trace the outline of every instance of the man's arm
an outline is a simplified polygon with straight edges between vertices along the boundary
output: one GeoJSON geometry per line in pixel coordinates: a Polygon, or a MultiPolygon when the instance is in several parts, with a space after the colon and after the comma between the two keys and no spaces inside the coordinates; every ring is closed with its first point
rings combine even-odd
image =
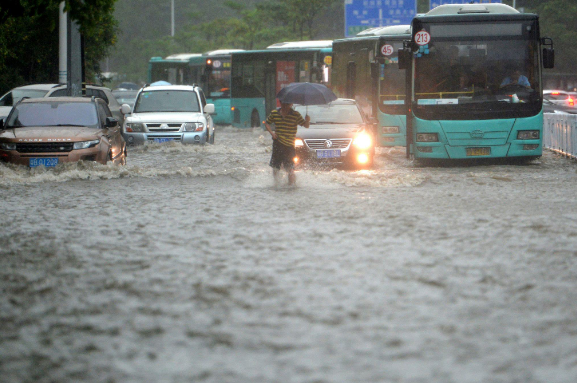
{"type": "Polygon", "coordinates": [[[276,140],[277,138],[276,132],[273,131],[268,123],[268,122],[265,121],[265,126],[268,132],[270,133],[273,140],[276,140]]]}

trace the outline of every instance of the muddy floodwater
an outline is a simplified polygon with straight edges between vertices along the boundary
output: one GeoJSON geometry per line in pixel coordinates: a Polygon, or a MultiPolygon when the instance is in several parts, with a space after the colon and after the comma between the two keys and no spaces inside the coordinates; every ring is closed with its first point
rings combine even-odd
{"type": "Polygon", "coordinates": [[[297,172],[297,186],[274,185],[268,164],[271,140],[261,131],[220,128],[213,146],[152,145],[129,149],[127,167],[72,163],[52,170],[28,169],[0,164],[0,382],[72,382],[347,383],[351,382],[462,383],[577,383],[577,163],[549,152],[529,165],[510,164],[428,167],[405,159],[404,148],[378,149],[374,170],[307,169],[297,172]]]}

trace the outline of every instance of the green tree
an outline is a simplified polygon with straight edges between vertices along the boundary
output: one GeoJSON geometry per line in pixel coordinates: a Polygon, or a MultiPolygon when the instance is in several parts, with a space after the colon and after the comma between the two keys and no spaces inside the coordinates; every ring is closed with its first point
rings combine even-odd
{"type": "Polygon", "coordinates": [[[554,72],[575,73],[575,63],[577,60],[577,48],[574,42],[577,41],[577,26],[575,22],[577,15],[577,3],[573,0],[549,0],[545,1],[531,0],[519,0],[516,5],[519,7],[524,7],[526,12],[532,12],[538,14],[540,19],[541,36],[546,36],[553,39],[555,51],[556,59],[554,72]]]}
{"type": "MultiPolygon", "coordinates": [[[[0,7],[0,92],[4,93],[13,87],[28,83],[47,82],[58,82],[58,37],[59,7],[60,1],[54,0],[16,0],[0,7]]],[[[116,23],[113,17],[114,4],[115,0],[67,0],[65,9],[70,12],[71,18],[78,21],[81,32],[85,38],[85,61],[87,78],[92,78],[96,73],[100,72],[99,63],[109,52],[109,48],[115,43],[116,29],[116,23]]]]}
{"type": "Polygon", "coordinates": [[[312,40],[315,39],[319,29],[312,27],[322,13],[326,11],[336,2],[340,2],[340,0],[280,0],[287,10],[286,17],[293,22],[294,27],[299,36],[300,40],[308,39],[312,40]]]}

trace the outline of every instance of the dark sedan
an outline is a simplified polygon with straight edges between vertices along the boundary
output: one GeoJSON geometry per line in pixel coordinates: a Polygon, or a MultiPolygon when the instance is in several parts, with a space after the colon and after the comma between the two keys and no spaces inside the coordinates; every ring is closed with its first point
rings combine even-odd
{"type": "Polygon", "coordinates": [[[326,105],[295,105],[295,109],[303,116],[308,114],[311,118],[309,130],[299,126],[295,140],[296,156],[295,160],[296,164],[308,163],[323,164],[342,164],[358,168],[368,168],[372,167],[375,150],[372,124],[366,119],[354,100],[348,99],[338,99],[326,105]]]}

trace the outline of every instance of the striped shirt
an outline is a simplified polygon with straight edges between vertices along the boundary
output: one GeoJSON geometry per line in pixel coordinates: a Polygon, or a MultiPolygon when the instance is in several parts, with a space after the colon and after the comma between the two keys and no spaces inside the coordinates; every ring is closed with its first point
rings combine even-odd
{"type": "Polygon", "coordinates": [[[294,147],[297,129],[297,125],[305,126],[305,121],[300,113],[291,109],[290,113],[283,117],[279,110],[273,110],[268,117],[266,121],[269,125],[275,123],[275,132],[277,135],[279,142],[284,145],[294,147]]]}

